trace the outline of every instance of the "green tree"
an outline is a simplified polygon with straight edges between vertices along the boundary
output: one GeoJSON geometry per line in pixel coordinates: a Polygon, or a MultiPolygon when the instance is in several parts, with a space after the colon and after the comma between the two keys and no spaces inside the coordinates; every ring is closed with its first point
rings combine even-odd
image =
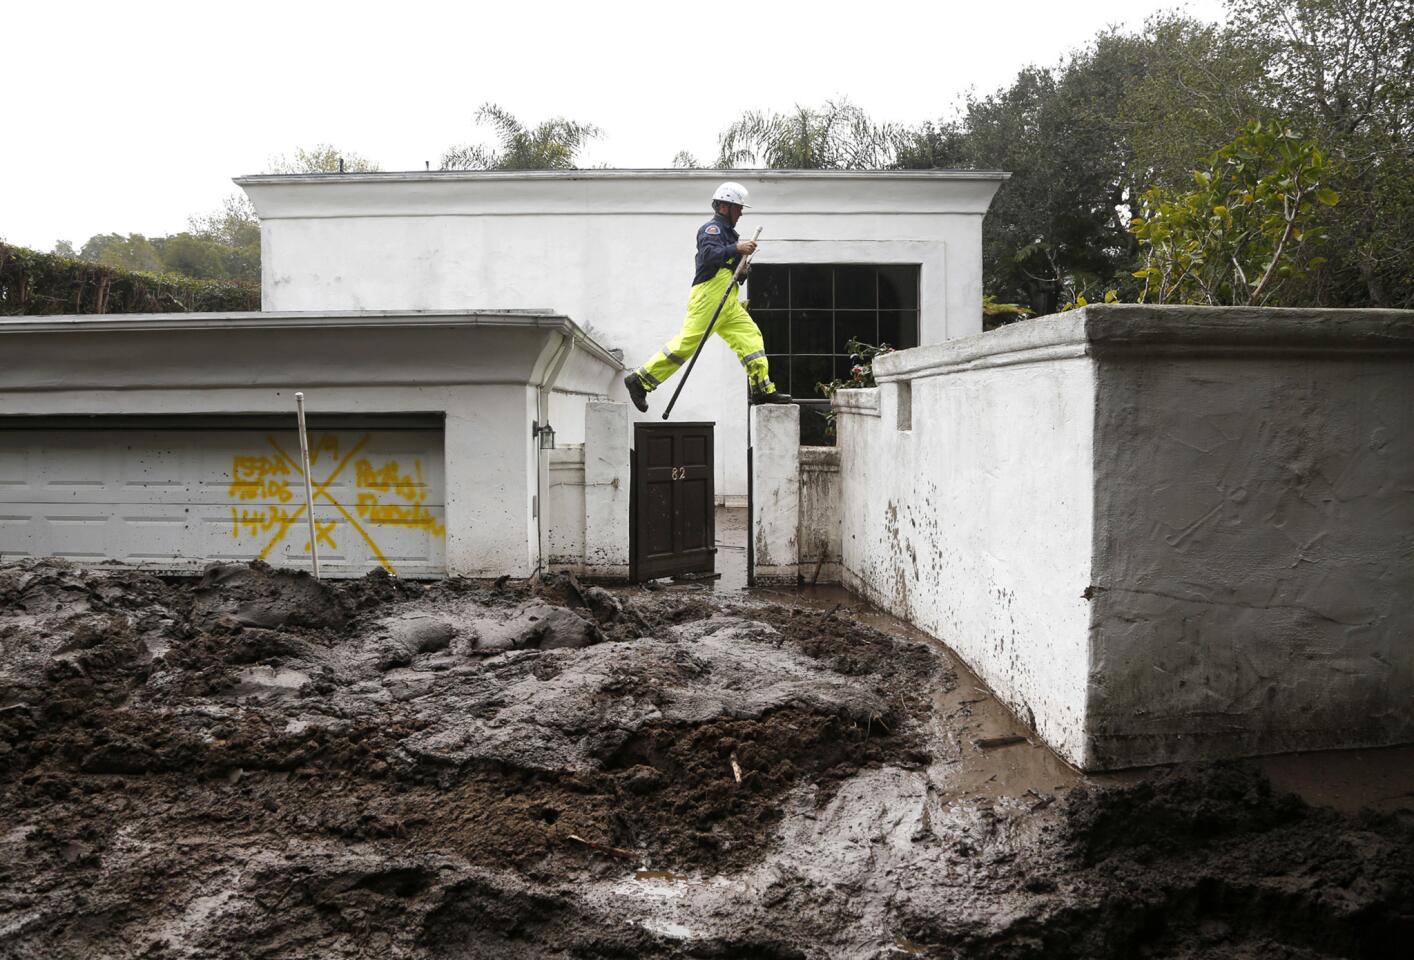
{"type": "Polygon", "coordinates": [[[882,169],[894,166],[899,146],[904,142],[906,131],[898,125],[874,123],[862,109],[845,99],[827,101],[819,108],[797,106],[791,113],[750,111],[744,114],[720,135],[717,165],[724,168],[745,167],[763,167],[773,169],[882,169]]]}
{"type": "MultiPolygon", "coordinates": [[[[1023,70],[1011,86],[992,95],[970,99],[961,120],[923,129],[900,156],[910,164],[1008,170],[1012,176],[995,197],[984,224],[984,288],[1001,300],[1024,303],[1040,313],[1054,312],[1072,289],[1092,278],[1107,278],[1120,272],[1120,262],[1128,266],[1131,244],[1117,211],[1127,195],[1129,164],[1114,153],[1125,145],[1118,129],[1100,129],[1100,120],[1087,123],[1086,110],[1118,124],[1093,101],[1075,94],[1061,71],[1034,67],[1023,70]]],[[[1118,88],[1125,73],[1110,61],[1113,88],[1118,88]]]]}
{"type": "Polygon", "coordinates": [[[1219,146],[1250,116],[1245,110],[1260,103],[1263,57],[1230,32],[1179,16],[1152,19],[1140,33],[1109,31],[1053,68],[1031,66],[1022,70],[1011,85],[992,94],[968,96],[960,118],[924,125],[910,132],[897,157],[901,167],[947,166],[1011,171],[1011,179],[1000,189],[984,222],[984,287],[996,300],[1022,303],[1038,313],[1052,313],[1089,286],[1117,287],[1134,296],[1141,286],[1131,275],[1139,265],[1139,245],[1127,228],[1130,211],[1142,193],[1158,182],[1178,184],[1197,159],[1219,146]]]}
{"type": "Polygon", "coordinates": [[[329,144],[319,144],[309,148],[296,148],[291,155],[283,155],[271,158],[267,172],[273,174],[346,173],[376,172],[381,169],[377,164],[355,153],[343,151],[329,144]]]}
{"type": "Polygon", "coordinates": [[[1230,0],[1228,7],[1233,26],[1268,51],[1267,72],[1276,105],[1283,116],[1300,117],[1329,160],[1328,183],[1343,197],[1340,205],[1319,211],[1318,221],[1330,233],[1329,261],[1286,289],[1285,296],[1301,302],[1348,306],[1414,307],[1414,235],[1406,226],[1414,220],[1414,21],[1414,0],[1230,0]]]}
{"type": "Polygon", "coordinates": [[[154,244],[141,234],[120,235],[116,233],[93,235],[82,247],[79,254],[81,259],[122,270],[159,273],[162,269],[161,258],[154,244]]]}
{"type": "Polygon", "coordinates": [[[495,133],[499,146],[467,145],[451,148],[442,157],[442,169],[487,170],[537,170],[576,169],[578,155],[589,142],[601,136],[603,132],[595,125],[558,118],[547,120],[530,129],[496,104],[486,103],[479,108],[475,116],[477,123],[490,125],[495,133]]]}
{"type": "Polygon", "coordinates": [[[176,235],[205,245],[201,250],[186,242],[179,243],[170,254],[164,247],[163,258],[168,269],[188,276],[201,277],[209,274],[188,272],[192,270],[208,271],[216,268],[213,262],[219,262],[220,273],[210,275],[225,279],[258,282],[260,278],[261,230],[254,207],[244,194],[233,194],[227,197],[220,208],[210,213],[189,217],[187,233],[176,235]]]}
{"type": "Polygon", "coordinates": [[[1142,33],[1134,38],[1115,38],[1115,42],[1135,47],[1148,64],[1133,79],[1117,102],[1120,122],[1132,149],[1136,183],[1178,188],[1189,183],[1194,164],[1232,140],[1233,131],[1242,129],[1252,118],[1273,115],[1273,94],[1264,69],[1270,52],[1263,42],[1229,26],[1203,23],[1179,15],[1162,14],[1148,20],[1142,33]]]}
{"type": "Polygon", "coordinates": [[[208,214],[194,215],[188,219],[188,232],[194,236],[235,248],[240,248],[254,245],[258,247],[260,239],[260,224],[253,205],[244,193],[230,194],[219,209],[208,214]]]}
{"type": "Polygon", "coordinates": [[[1144,195],[1140,215],[1132,219],[1131,230],[1145,248],[1145,265],[1135,274],[1146,282],[1140,300],[1218,305],[1268,305],[1283,284],[1322,262],[1320,257],[1301,259],[1299,249],[1323,238],[1322,232],[1309,226],[1317,206],[1336,206],[1339,196],[1322,182],[1328,165],[1317,145],[1277,122],[1252,123],[1230,143],[1214,153],[1193,176],[1197,188],[1181,193],[1155,186],[1144,195]]]}
{"type": "Polygon", "coordinates": [[[181,233],[154,241],[160,255],[163,272],[174,273],[197,279],[233,279],[230,275],[229,256],[232,252],[231,248],[213,241],[196,237],[189,233],[181,233]]]}
{"type": "Polygon", "coordinates": [[[71,242],[67,240],[58,240],[56,243],[52,252],[56,255],[73,259],[77,259],[79,255],[71,242]]]}

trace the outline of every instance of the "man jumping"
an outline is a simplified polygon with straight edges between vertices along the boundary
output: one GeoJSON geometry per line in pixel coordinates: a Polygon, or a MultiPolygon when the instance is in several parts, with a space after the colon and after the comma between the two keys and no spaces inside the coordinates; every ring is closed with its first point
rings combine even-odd
{"type": "MultiPolygon", "coordinates": [[[[691,290],[686,318],[680,332],[646,363],[627,375],[624,381],[635,407],[642,413],[648,410],[647,396],[686,363],[700,343],[717,306],[731,284],[738,258],[753,253],[757,245],[753,240],[740,240],[735,227],[748,203],[748,190],[738,182],[722,183],[711,198],[715,216],[697,230],[696,272],[691,290]]],[[[791,396],[778,392],[770,380],[762,333],[737,297],[728,297],[713,329],[735,351],[747,373],[750,403],[790,403],[791,396]]]]}

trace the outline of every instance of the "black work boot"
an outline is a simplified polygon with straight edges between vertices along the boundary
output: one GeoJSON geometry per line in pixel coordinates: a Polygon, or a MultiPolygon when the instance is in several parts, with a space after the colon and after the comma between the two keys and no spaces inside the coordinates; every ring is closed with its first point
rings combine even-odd
{"type": "Polygon", "coordinates": [[[752,389],[749,400],[751,405],[770,404],[788,404],[793,402],[790,395],[777,391],[767,391],[759,389],[752,389]]]}
{"type": "Polygon", "coordinates": [[[639,412],[648,412],[647,392],[636,372],[630,372],[624,379],[630,398],[639,412]]]}

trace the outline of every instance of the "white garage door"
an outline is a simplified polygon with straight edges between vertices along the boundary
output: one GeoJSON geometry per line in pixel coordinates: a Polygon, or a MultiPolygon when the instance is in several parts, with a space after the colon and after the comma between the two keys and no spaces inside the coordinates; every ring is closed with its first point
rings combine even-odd
{"type": "MultiPolygon", "coordinates": [[[[51,556],[82,562],[113,560],[158,570],[188,572],[210,561],[241,561],[260,558],[276,566],[310,567],[310,541],[297,434],[290,420],[100,418],[40,420],[0,419],[0,559],[51,556]]],[[[351,423],[339,419],[310,424],[310,474],[315,494],[314,517],[322,571],[336,575],[360,575],[380,566],[399,576],[439,576],[445,569],[445,492],[442,427],[429,427],[427,418],[373,421],[365,417],[351,423]]]]}

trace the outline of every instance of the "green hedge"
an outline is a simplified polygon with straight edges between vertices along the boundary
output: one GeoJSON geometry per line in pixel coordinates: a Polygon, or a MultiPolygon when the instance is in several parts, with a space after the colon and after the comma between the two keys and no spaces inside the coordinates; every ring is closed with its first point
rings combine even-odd
{"type": "Polygon", "coordinates": [[[0,243],[0,316],[37,315],[241,311],[258,311],[261,305],[260,288],[256,283],[192,279],[176,275],[124,271],[92,263],[0,243]]]}

